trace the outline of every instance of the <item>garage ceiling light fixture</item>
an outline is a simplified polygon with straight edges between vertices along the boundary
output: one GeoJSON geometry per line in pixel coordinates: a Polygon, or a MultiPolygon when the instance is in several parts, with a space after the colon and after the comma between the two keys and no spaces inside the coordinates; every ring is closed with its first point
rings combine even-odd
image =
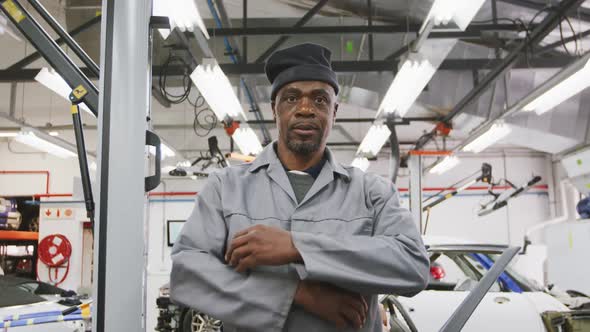
{"type": "Polygon", "coordinates": [[[241,105],[233,89],[229,80],[223,72],[214,58],[204,58],[202,63],[196,68],[190,76],[193,82],[197,87],[205,100],[211,109],[221,121],[228,116],[234,119],[242,116],[245,121],[247,119],[244,113],[241,105]]]}
{"type": "Polygon", "coordinates": [[[17,136],[18,134],[18,132],[0,132],[0,138],[12,138],[17,136]]]}
{"type": "Polygon", "coordinates": [[[373,124],[370,128],[367,134],[361,143],[357,152],[357,155],[366,156],[377,156],[377,155],[391,134],[391,132],[386,125],[373,124]]]}
{"type": "Polygon", "coordinates": [[[418,52],[410,52],[400,63],[399,69],[381,103],[375,118],[379,118],[383,114],[390,114],[395,112],[399,117],[404,117],[414,103],[432,78],[441,64],[456,44],[458,39],[439,39],[435,40],[427,40],[422,43],[418,52]]]}
{"type": "Polygon", "coordinates": [[[429,173],[438,175],[442,174],[458,165],[461,161],[455,156],[447,156],[444,158],[433,167],[430,169],[429,173]]]}
{"type": "Polygon", "coordinates": [[[394,79],[381,103],[377,114],[383,112],[387,114],[395,112],[401,117],[405,115],[421,93],[437,70],[429,61],[423,58],[418,54],[413,54],[404,61],[394,79]]]}
{"type": "Polygon", "coordinates": [[[352,161],[351,166],[356,167],[360,169],[365,172],[366,172],[370,165],[370,163],[368,159],[364,157],[357,157],[352,161]]]}
{"type": "MultiPolygon", "coordinates": [[[[54,92],[63,98],[69,101],[69,96],[72,91],[72,89],[60,75],[52,69],[44,67],[39,72],[35,77],[35,80],[54,92]]],[[[88,113],[94,116],[88,107],[84,103],[80,103],[79,107],[88,113]]]]}
{"type": "MultiPolygon", "coordinates": [[[[176,0],[172,1],[164,0],[155,0],[153,4],[153,11],[155,16],[165,16],[169,17],[171,31],[176,27],[183,32],[189,31],[195,34],[195,27],[199,29],[208,40],[210,38],[203,20],[195,3],[194,0],[176,0]]],[[[161,36],[166,40],[170,34],[170,30],[166,29],[159,29],[161,36]]]]}
{"type": "Polygon", "coordinates": [[[590,86],[590,52],[552,77],[532,92],[529,96],[524,99],[527,103],[521,110],[530,112],[534,111],[538,114],[542,114],[552,109],[563,102],[584,90],[590,86]]]}
{"type": "Polygon", "coordinates": [[[52,137],[48,135],[41,132],[34,132],[31,128],[26,128],[21,131],[14,139],[18,142],[29,146],[32,148],[46,152],[61,158],[77,157],[77,154],[62,146],[56,141],[52,140],[52,137]]]}
{"type": "Polygon", "coordinates": [[[465,30],[473,19],[485,1],[486,0],[435,0],[420,30],[420,34],[424,31],[429,23],[435,25],[433,26],[445,25],[452,21],[458,26],[460,30],[465,31],[465,30]]]}
{"type": "Polygon", "coordinates": [[[484,132],[468,144],[462,148],[463,151],[470,152],[479,153],[508,135],[512,130],[512,129],[503,122],[496,122],[484,132]]]}
{"type": "Polygon", "coordinates": [[[263,148],[258,138],[252,128],[248,127],[237,128],[232,137],[232,138],[239,148],[243,155],[256,155],[260,153],[263,149],[263,148]]]}

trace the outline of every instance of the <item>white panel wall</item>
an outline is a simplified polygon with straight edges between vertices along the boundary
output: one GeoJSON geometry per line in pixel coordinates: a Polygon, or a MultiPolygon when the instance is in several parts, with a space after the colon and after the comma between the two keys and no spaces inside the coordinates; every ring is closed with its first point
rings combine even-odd
{"type": "MultiPolygon", "coordinates": [[[[38,170],[49,171],[50,175],[49,191],[52,193],[71,193],[73,186],[73,178],[80,175],[77,159],[72,158],[68,159],[63,159],[47,154],[38,152],[28,147],[15,142],[10,143],[10,147],[7,139],[0,139],[0,171],[9,171],[38,170]]],[[[46,191],[46,176],[43,174],[25,174],[21,175],[5,174],[0,174],[0,195],[13,196],[28,196],[36,194],[44,194],[46,191]]]]}

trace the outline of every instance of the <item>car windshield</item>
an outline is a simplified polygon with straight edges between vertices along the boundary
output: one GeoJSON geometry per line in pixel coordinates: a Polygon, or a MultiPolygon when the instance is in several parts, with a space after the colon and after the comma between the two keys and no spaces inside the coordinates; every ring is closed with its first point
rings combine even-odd
{"type": "MultiPolygon", "coordinates": [[[[473,289],[491,267],[499,256],[488,252],[478,251],[436,251],[430,251],[431,271],[431,278],[427,289],[436,290],[469,291],[473,289]]],[[[526,278],[518,274],[508,267],[501,275],[489,291],[494,292],[515,292],[519,293],[529,291],[537,291],[541,289],[526,278]]]]}

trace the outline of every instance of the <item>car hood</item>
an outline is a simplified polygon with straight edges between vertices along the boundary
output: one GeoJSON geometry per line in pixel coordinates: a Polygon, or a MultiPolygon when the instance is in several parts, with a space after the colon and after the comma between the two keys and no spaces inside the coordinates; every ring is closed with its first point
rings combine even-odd
{"type": "MultiPolygon", "coordinates": [[[[551,310],[568,310],[567,308],[549,295],[542,293],[521,293],[491,292],[486,294],[482,301],[466,324],[462,332],[498,331],[511,332],[529,331],[534,332],[544,332],[545,330],[540,314],[544,311],[551,310]]],[[[399,301],[403,304],[420,332],[438,332],[468,294],[468,292],[450,291],[424,291],[412,298],[399,297],[399,301]]]]}

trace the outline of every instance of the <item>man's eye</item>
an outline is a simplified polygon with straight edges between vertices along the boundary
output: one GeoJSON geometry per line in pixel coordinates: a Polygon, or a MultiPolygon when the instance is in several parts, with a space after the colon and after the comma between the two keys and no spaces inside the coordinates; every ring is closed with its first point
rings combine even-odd
{"type": "Polygon", "coordinates": [[[325,104],[327,102],[326,98],[322,97],[316,97],[315,100],[316,103],[319,104],[325,104]]]}
{"type": "Polygon", "coordinates": [[[287,96],[286,100],[289,102],[296,102],[297,100],[298,99],[294,96],[287,96]]]}

